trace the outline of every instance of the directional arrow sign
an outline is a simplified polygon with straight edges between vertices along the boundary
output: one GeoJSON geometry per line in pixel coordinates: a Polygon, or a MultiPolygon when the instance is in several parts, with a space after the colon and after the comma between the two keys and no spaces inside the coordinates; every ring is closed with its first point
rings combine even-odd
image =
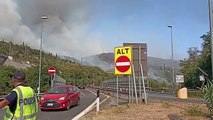
{"type": "Polygon", "coordinates": [[[115,74],[132,74],[131,67],[132,54],[132,50],[131,46],[127,46],[123,47],[117,47],[114,49],[115,59],[115,74]]]}

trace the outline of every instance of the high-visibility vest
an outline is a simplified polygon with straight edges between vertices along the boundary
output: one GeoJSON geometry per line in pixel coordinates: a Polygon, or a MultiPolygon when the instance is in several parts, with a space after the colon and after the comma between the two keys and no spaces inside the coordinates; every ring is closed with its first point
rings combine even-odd
{"type": "Polygon", "coordinates": [[[4,118],[4,120],[36,120],[36,116],[38,111],[38,104],[36,96],[34,91],[31,87],[23,86],[19,86],[15,88],[11,91],[15,91],[17,95],[17,100],[16,109],[14,113],[12,113],[9,108],[9,106],[7,109],[4,118]]]}

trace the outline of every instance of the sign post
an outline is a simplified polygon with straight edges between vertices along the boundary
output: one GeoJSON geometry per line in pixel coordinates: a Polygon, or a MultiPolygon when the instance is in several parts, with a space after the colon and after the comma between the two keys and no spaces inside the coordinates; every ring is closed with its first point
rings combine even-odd
{"type": "Polygon", "coordinates": [[[48,72],[51,76],[51,89],[53,86],[53,79],[56,79],[55,78],[56,68],[54,67],[49,67],[48,70],[48,72]],[[54,76],[52,80],[52,75],[54,75],[54,76]]]}
{"type": "Polygon", "coordinates": [[[141,93],[142,95],[141,90],[141,79],[143,84],[144,100],[145,104],[147,104],[147,97],[146,93],[145,82],[143,72],[143,68],[141,56],[141,48],[139,45],[138,49],[139,47],[139,62],[140,70],[139,70],[141,73],[141,78],[140,76],[140,72],[139,75],[139,85],[140,99],[140,103],[142,98],[141,93]]]}
{"type": "Polygon", "coordinates": [[[181,89],[181,83],[184,83],[184,76],[182,75],[176,75],[176,82],[178,85],[179,87],[179,84],[181,89]]]}
{"type": "Polygon", "coordinates": [[[118,104],[118,75],[131,75],[132,73],[131,61],[132,59],[132,48],[131,46],[127,46],[123,47],[123,46],[121,47],[115,47],[114,50],[114,59],[115,69],[114,74],[117,75],[117,83],[116,81],[117,85],[116,85],[117,87],[117,106],[118,104]]]}

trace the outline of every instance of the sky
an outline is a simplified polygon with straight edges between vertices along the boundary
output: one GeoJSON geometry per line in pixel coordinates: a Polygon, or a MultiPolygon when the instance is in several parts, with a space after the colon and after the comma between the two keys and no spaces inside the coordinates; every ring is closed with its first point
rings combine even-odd
{"type": "Polygon", "coordinates": [[[105,52],[113,52],[114,47],[121,46],[126,42],[146,43],[148,48],[147,56],[169,59],[171,58],[171,37],[169,25],[173,25],[173,31],[174,59],[178,60],[183,59],[188,57],[187,51],[189,47],[197,47],[201,50],[202,39],[199,37],[201,36],[209,31],[208,0],[59,0],[23,0],[19,1],[15,0],[0,0],[0,37],[12,42],[20,43],[24,42],[28,45],[33,48],[39,49],[41,34],[41,27],[43,22],[43,41],[42,45],[44,50],[55,54],[59,54],[74,57],[78,59],[88,56],[105,52]],[[44,21],[39,18],[43,15],[49,16],[48,19],[44,21]]]}

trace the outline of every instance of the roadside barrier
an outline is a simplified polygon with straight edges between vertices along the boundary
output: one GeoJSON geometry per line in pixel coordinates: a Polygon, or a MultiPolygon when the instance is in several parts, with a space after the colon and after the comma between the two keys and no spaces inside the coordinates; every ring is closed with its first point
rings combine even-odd
{"type": "Polygon", "coordinates": [[[73,120],[77,120],[93,109],[96,104],[96,111],[99,112],[99,107],[100,101],[99,103],[100,92],[101,91],[97,90],[97,97],[95,101],[89,106],[79,114],[72,119],[73,120]]]}
{"type": "Polygon", "coordinates": [[[188,98],[187,89],[186,87],[183,88],[178,90],[178,92],[177,97],[181,99],[187,99],[188,98]]]}

